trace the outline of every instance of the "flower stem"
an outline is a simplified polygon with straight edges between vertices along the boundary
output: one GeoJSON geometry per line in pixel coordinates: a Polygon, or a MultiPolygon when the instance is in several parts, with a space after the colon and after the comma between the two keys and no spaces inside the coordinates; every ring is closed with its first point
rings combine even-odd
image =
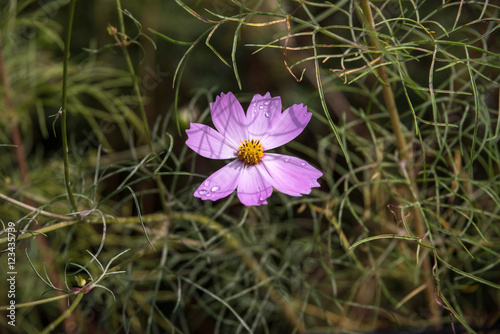
{"type": "MultiPolygon", "coordinates": [[[[396,139],[396,145],[401,161],[405,162],[410,156],[410,152],[402,129],[398,111],[386,67],[383,65],[377,66],[377,72],[383,83],[382,88],[383,95],[386,107],[388,111],[392,129],[396,139]]],[[[422,266],[424,270],[424,281],[426,286],[425,293],[426,297],[432,324],[436,327],[440,321],[440,313],[439,306],[435,299],[432,278],[432,268],[430,259],[427,255],[422,262],[422,266]]],[[[369,0],[360,0],[365,23],[367,27],[371,45],[378,51],[382,51],[377,35],[369,0]]],[[[404,164],[404,173],[406,174],[409,185],[408,195],[413,203],[418,203],[418,187],[415,181],[415,170],[408,164],[404,164]]],[[[426,226],[419,206],[415,206],[413,210],[415,219],[415,224],[416,232],[419,237],[423,237],[426,233],[426,226]]],[[[383,62],[383,55],[380,56],[379,63],[383,62]]]]}
{"type": "MultiPolygon", "coordinates": [[[[128,43],[126,43],[127,36],[126,34],[124,21],[122,8],[120,0],[116,0],[117,5],[121,36],[122,39],[120,43],[124,54],[131,77],[133,88],[138,100],[139,109],[141,116],[146,139],[149,148],[151,153],[155,154],[146,113],[143,101],[133,65],[127,47],[128,43]]],[[[158,188],[161,204],[164,212],[169,212],[169,209],[166,203],[166,197],[160,175],[156,174],[156,181],[158,188]]]]}
{"type": "MultiPolygon", "coordinates": [[[[63,148],[64,166],[64,175],[66,190],[70,203],[74,212],[78,212],[78,209],[71,185],[69,169],[69,152],[67,134],[67,90],[68,68],[70,54],[71,36],[73,22],[75,9],[76,0],[71,0],[70,5],[68,24],[63,67],[62,99],[61,110],[61,131],[63,148]]],[[[80,218],[79,214],[76,215],[80,218]]]]}

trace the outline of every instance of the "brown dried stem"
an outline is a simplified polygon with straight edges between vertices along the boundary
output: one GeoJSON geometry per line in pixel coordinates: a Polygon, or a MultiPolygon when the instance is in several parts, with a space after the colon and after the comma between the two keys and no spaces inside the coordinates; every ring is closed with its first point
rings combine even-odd
{"type": "MultiPolygon", "coordinates": [[[[418,203],[418,187],[415,181],[415,170],[406,162],[410,156],[410,150],[407,144],[401,125],[399,115],[386,66],[383,63],[383,54],[381,53],[379,62],[380,66],[377,67],[377,72],[383,83],[382,90],[384,99],[389,115],[391,126],[396,139],[396,144],[399,155],[402,162],[403,170],[410,182],[408,194],[409,200],[414,203],[418,203]]],[[[439,306],[434,296],[434,284],[432,280],[432,265],[429,257],[424,257],[422,265],[424,270],[423,278],[426,286],[425,293],[433,326],[438,326],[440,319],[440,313],[439,306]]],[[[361,0],[361,6],[363,13],[363,18],[366,25],[372,47],[376,50],[382,52],[381,46],[378,40],[374,21],[370,6],[370,0],[361,0]]],[[[426,228],[420,208],[416,205],[413,211],[416,233],[420,237],[426,236],[426,228]]]]}

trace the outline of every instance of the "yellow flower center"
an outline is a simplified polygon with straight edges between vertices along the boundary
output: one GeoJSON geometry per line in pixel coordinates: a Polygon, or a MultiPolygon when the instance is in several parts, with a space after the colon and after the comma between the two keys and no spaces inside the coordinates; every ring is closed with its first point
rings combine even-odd
{"type": "Polygon", "coordinates": [[[249,140],[245,140],[241,144],[238,149],[238,158],[243,161],[247,165],[254,165],[260,162],[263,156],[264,151],[262,145],[260,144],[260,140],[253,139],[249,140]]]}

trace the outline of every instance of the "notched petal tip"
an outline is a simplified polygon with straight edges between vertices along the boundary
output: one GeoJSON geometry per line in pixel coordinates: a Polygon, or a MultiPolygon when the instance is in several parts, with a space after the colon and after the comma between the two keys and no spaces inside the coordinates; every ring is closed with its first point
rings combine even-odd
{"type": "Polygon", "coordinates": [[[247,123],[244,110],[239,102],[236,98],[233,93],[229,92],[227,94],[221,93],[220,96],[217,96],[215,102],[210,103],[211,117],[216,129],[229,140],[233,142],[238,143],[247,137],[247,123]]]}
{"type": "Polygon", "coordinates": [[[263,162],[272,180],[272,184],[274,188],[283,193],[293,196],[299,196],[309,194],[314,187],[321,187],[317,180],[324,174],[303,160],[295,157],[294,157],[277,154],[268,154],[264,157],[263,162]]]}
{"type": "Polygon", "coordinates": [[[285,144],[296,138],[305,128],[309,122],[313,114],[307,111],[307,106],[300,104],[295,104],[285,110],[276,121],[266,137],[262,141],[264,146],[268,149],[275,148],[285,144]]]}
{"type": "Polygon", "coordinates": [[[240,160],[234,160],[211,175],[205,180],[201,184],[194,193],[194,196],[203,200],[209,200],[214,201],[228,196],[236,189],[243,164],[240,160]]]}
{"type": "Polygon", "coordinates": [[[260,139],[266,137],[272,130],[281,117],[281,109],[282,109],[280,97],[272,97],[269,92],[262,96],[256,93],[250,103],[246,114],[248,133],[251,138],[258,138],[260,139]]]}

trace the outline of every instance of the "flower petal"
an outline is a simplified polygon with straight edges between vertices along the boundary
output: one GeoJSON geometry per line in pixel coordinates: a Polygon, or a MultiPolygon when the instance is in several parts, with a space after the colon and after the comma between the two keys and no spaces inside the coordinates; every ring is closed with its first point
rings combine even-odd
{"type": "Polygon", "coordinates": [[[258,94],[254,95],[246,114],[247,119],[248,133],[250,137],[245,139],[257,139],[259,140],[265,136],[273,127],[276,121],[280,119],[282,106],[280,97],[271,97],[270,93],[267,93],[263,96],[258,94]]]}
{"type": "Polygon", "coordinates": [[[236,157],[237,155],[238,148],[234,146],[222,135],[214,129],[205,125],[197,123],[191,123],[190,129],[186,130],[188,137],[186,145],[196,152],[204,157],[214,159],[227,159],[236,157]]]}
{"type": "Polygon", "coordinates": [[[244,111],[241,105],[232,93],[228,92],[227,94],[221,93],[221,95],[216,97],[216,101],[210,104],[212,120],[217,130],[235,146],[238,147],[241,141],[248,138],[246,119],[244,111]]]}
{"type": "Polygon", "coordinates": [[[231,194],[235,189],[237,185],[244,166],[244,163],[239,160],[234,160],[211,175],[201,184],[195,192],[194,196],[202,199],[203,200],[210,200],[214,201],[225,197],[231,194]]]}
{"type": "Polygon", "coordinates": [[[269,175],[262,164],[259,164],[251,166],[245,166],[240,176],[238,183],[238,187],[237,191],[238,197],[243,204],[247,206],[256,206],[267,203],[266,199],[272,194],[272,187],[269,175]]]}
{"type": "Polygon", "coordinates": [[[275,148],[287,143],[292,140],[300,134],[306,126],[312,117],[312,113],[307,112],[307,107],[302,104],[295,104],[283,112],[280,119],[276,120],[268,135],[261,139],[261,142],[265,150],[275,148]]]}
{"type": "Polygon", "coordinates": [[[309,194],[312,187],[318,187],[321,185],[316,181],[324,174],[303,160],[295,157],[269,153],[264,155],[261,163],[266,169],[271,179],[272,186],[281,192],[293,196],[301,196],[301,194],[309,194]]]}

